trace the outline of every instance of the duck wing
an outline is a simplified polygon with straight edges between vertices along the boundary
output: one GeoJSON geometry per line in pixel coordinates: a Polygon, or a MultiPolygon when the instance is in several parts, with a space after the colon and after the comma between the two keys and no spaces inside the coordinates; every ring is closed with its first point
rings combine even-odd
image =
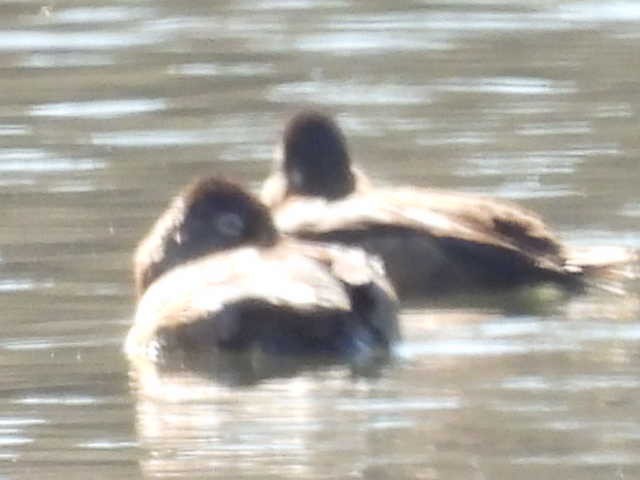
{"type": "Polygon", "coordinates": [[[378,189],[330,202],[315,198],[293,198],[275,211],[276,224],[281,231],[301,235],[320,235],[341,230],[360,231],[378,227],[398,227],[420,232],[435,239],[452,239],[458,242],[467,242],[478,245],[484,245],[521,252],[539,262],[559,265],[564,264],[562,246],[538,216],[513,204],[473,195],[456,194],[435,190],[408,188],[398,188],[378,189]]]}
{"type": "Polygon", "coordinates": [[[222,314],[241,302],[264,306],[265,311],[281,307],[287,311],[308,312],[326,311],[347,312],[351,311],[351,299],[342,282],[331,274],[326,267],[312,258],[294,251],[287,254],[279,248],[260,250],[247,247],[220,254],[214,254],[184,265],[168,272],[153,283],[140,299],[132,328],[127,339],[125,350],[133,355],[145,352],[159,330],[191,324],[204,319],[226,318],[222,314]]]}
{"type": "Polygon", "coordinates": [[[400,335],[396,319],[397,313],[397,298],[396,293],[387,277],[382,260],[378,257],[370,254],[360,248],[348,247],[337,244],[314,242],[307,242],[300,240],[286,240],[296,245],[290,248],[296,250],[324,265],[330,271],[332,276],[340,281],[349,295],[353,312],[373,331],[378,333],[379,339],[385,343],[397,339],[400,335]]]}

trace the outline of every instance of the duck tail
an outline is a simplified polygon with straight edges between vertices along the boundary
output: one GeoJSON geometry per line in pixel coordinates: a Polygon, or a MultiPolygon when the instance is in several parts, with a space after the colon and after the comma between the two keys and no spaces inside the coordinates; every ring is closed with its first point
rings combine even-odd
{"type": "Polygon", "coordinates": [[[597,246],[595,247],[573,247],[567,254],[567,260],[565,264],[565,270],[583,278],[586,284],[615,293],[626,294],[626,283],[640,278],[640,250],[627,247],[613,246],[597,246]]]}

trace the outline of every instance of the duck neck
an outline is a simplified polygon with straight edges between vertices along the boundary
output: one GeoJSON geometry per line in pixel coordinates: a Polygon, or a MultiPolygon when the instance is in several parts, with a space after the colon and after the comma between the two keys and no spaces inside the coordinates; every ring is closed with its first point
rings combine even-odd
{"type": "Polygon", "coordinates": [[[356,186],[356,181],[354,173],[348,164],[338,168],[316,168],[304,170],[291,167],[286,173],[288,188],[288,194],[293,195],[320,197],[330,200],[336,200],[347,196],[355,190],[356,186]]]}

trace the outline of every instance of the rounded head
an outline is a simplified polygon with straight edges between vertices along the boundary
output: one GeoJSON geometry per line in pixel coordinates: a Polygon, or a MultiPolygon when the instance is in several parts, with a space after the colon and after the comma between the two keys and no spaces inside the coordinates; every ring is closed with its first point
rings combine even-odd
{"type": "Polygon", "coordinates": [[[160,217],[150,232],[141,243],[136,253],[134,269],[138,293],[141,294],[151,282],[164,272],[183,263],[208,254],[244,245],[267,246],[273,245],[277,239],[277,233],[268,209],[240,186],[226,180],[214,177],[209,177],[197,180],[176,196],[169,207],[160,217]]]}
{"type": "Polygon", "coordinates": [[[355,189],[355,179],[352,171],[345,137],[337,124],[327,115],[314,111],[304,111],[292,117],[286,126],[283,137],[283,168],[287,181],[288,193],[309,196],[319,196],[329,199],[336,199],[347,195],[355,189]]]}

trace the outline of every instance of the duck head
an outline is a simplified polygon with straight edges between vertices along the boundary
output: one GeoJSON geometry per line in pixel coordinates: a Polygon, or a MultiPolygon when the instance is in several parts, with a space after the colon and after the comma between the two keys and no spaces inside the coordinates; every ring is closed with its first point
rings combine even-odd
{"type": "Polygon", "coordinates": [[[317,196],[332,200],[346,196],[355,190],[356,179],[352,170],[346,140],[339,126],[327,115],[314,111],[304,111],[291,118],[284,130],[280,163],[280,167],[286,179],[287,195],[317,196]]]}
{"type": "Polygon", "coordinates": [[[232,248],[249,245],[264,247],[274,245],[278,236],[268,209],[252,195],[239,186],[226,180],[214,177],[208,177],[196,181],[174,198],[170,206],[160,217],[152,229],[138,247],[134,260],[134,268],[137,291],[140,295],[158,276],[174,267],[202,256],[232,248]]]}

